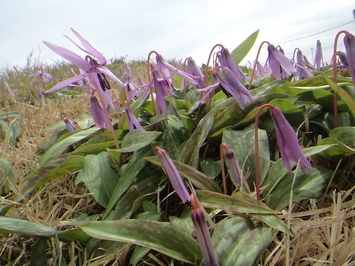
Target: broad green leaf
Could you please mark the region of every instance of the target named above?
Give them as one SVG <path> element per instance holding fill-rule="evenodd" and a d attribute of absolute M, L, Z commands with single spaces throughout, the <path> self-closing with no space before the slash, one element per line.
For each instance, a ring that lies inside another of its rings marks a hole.
<path fill-rule="evenodd" d="M 151 131 L 147 131 L 136 129 L 134 130 L 129 132 L 123 139 L 120 149 L 117 149 L 118 152 L 132 152 L 142 148 L 152 143 L 155 139 L 161 135 L 161 132 Z"/>
<path fill-rule="evenodd" d="M 277 215 L 259 214 L 250 214 L 250 216 L 264 223 L 272 228 L 276 229 L 287 234 L 292 235 L 292 233 L 287 226 Z"/>
<path fill-rule="evenodd" d="M 189 180 L 193 185 L 200 189 L 208 190 L 218 192 L 222 191 L 221 190 L 217 184 L 206 175 L 192 167 L 186 164 L 173 160 L 173 162 L 180 174 L 182 176 Z M 156 155 L 151 157 L 144 158 L 148 161 L 152 163 L 161 167 L 161 164 L 158 159 Z"/>
<path fill-rule="evenodd" d="M 9 184 L 13 184 L 14 185 L 17 181 L 17 177 L 11 165 L 11 163 L 4 159 L 1 159 L 0 157 L 0 195 L 5 195 L 10 191 L 11 185 Z"/>
<path fill-rule="evenodd" d="M 148 162 L 142 158 L 152 155 L 153 150 L 148 146 L 134 152 L 127 165 L 126 164 L 123 170 L 112 194 L 104 216 L 105 220 L 116 204 L 131 185 L 139 173 L 145 166 Z M 115 150 L 111 150 L 111 154 L 115 152 Z"/>
<path fill-rule="evenodd" d="M 303 123 L 304 121 L 304 116 L 302 110 L 298 108 L 288 99 L 275 99 L 271 101 L 270 100 L 270 104 L 280 108 L 282 112 L 285 116 L 289 122 L 289 123 L 295 127 L 297 127 Z"/>
<path fill-rule="evenodd" d="M 129 243 L 142 246 L 153 249 L 166 255 L 181 261 L 194 264 L 202 259 L 200 248 L 196 240 L 184 232 L 178 230 L 169 223 L 165 223 L 148 220 L 124 219 L 126 220 L 91 222 L 81 226 L 83 231 L 92 237 L 100 239 L 123 242 Z"/>
<path fill-rule="evenodd" d="M 240 191 L 235 193 L 231 196 L 219 193 L 208 191 L 200 190 L 196 190 L 197 197 L 202 205 L 207 208 L 211 208 L 222 209 L 228 212 L 242 213 L 253 214 L 274 214 L 278 212 L 271 209 L 263 203 L 255 199 L 248 194 Z"/>
<path fill-rule="evenodd" d="M 213 124 L 214 118 L 213 113 L 209 113 L 201 119 L 197 126 L 197 127 L 188 140 L 181 145 L 180 152 L 180 161 L 193 167 L 197 168 L 199 161 L 199 153 L 200 149 L 205 141 Z"/>
<path fill-rule="evenodd" d="M 137 203 L 138 201 L 140 202 L 151 193 L 155 192 L 157 190 L 160 179 L 155 176 L 147 178 L 140 182 L 131 186 L 127 191 L 122 198 L 117 204 L 115 208 L 108 217 L 108 220 L 117 220 L 130 218 L 131 214 L 139 207 Z"/>
<path fill-rule="evenodd" d="M 116 173 L 111 169 L 108 159 L 108 155 L 105 151 L 96 155 L 89 155 L 85 157 L 83 169 L 77 176 L 77 182 L 83 181 L 95 199 L 101 206 L 106 207 L 110 200 L 112 194 L 117 183 L 118 177 Z"/>
<path fill-rule="evenodd" d="M 86 243 L 91 237 L 84 232 L 81 228 L 73 228 L 75 229 L 70 229 L 58 232 L 58 237 L 60 241 L 69 242 L 74 241 L 78 241 L 82 243 Z"/>
<path fill-rule="evenodd" d="M 206 174 L 209 178 L 213 179 L 218 176 L 221 171 L 220 161 L 219 160 L 215 160 L 211 158 L 209 158 L 201 160 L 200 166 L 204 174 Z"/>
<path fill-rule="evenodd" d="M 43 164 L 38 170 L 33 170 L 31 174 L 30 179 L 27 180 L 22 192 L 22 197 L 26 196 L 33 191 L 44 186 L 48 182 L 56 178 L 72 173 L 79 171 L 83 168 L 84 156 L 79 155 L 70 153 L 66 154 L 63 154 L 57 157 L 51 158 L 43 163 Z"/>
<path fill-rule="evenodd" d="M 41 165 L 49 159 L 53 157 L 55 157 L 61 154 L 71 145 L 82 140 L 100 130 L 99 128 L 95 127 L 87 129 L 76 132 L 65 138 L 61 140 L 55 144 L 46 152 L 38 159 L 38 164 Z"/>
<path fill-rule="evenodd" d="M 272 229 L 266 226 L 258 227 L 248 218 L 235 216 L 235 217 L 224 219 L 217 224 L 212 236 L 212 240 L 220 265 L 254 265 L 260 254 L 268 247 L 272 240 Z"/>
<path fill-rule="evenodd" d="M 250 175 L 248 179 L 254 182 L 255 178 L 255 161 L 254 156 L 255 154 L 254 150 L 255 146 L 255 135 L 253 127 L 248 127 L 242 130 L 225 130 L 222 139 L 222 143 L 224 143 L 232 150 L 239 165 L 242 170 L 244 175 L 250 171 Z M 267 174 L 270 164 L 269 146 L 268 137 L 265 130 L 259 130 L 259 154 L 260 176 L 261 182 L 263 181 Z"/>
<path fill-rule="evenodd" d="M 231 52 L 231 55 L 234 62 L 237 66 L 240 63 L 249 52 L 253 46 L 258 36 L 259 30 L 258 30 L 253 33 L 236 48 Z"/>
<path fill-rule="evenodd" d="M 0 219 L 0 233 L 7 234 L 11 233 L 12 234 L 34 235 L 37 236 L 53 236 L 56 234 L 56 230 L 47 226 L 40 224 L 24 220 L 17 219 L 6 217 L 1 216 Z"/>
<path fill-rule="evenodd" d="M 343 89 L 339 86 L 332 80 L 323 73 L 323 76 L 325 80 L 330 86 L 332 90 L 338 94 L 341 98 L 348 106 L 353 115 L 355 116 L 355 100 Z"/>
<path fill-rule="evenodd" d="M 300 200 L 318 197 L 327 185 L 333 172 L 329 170 L 323 169 L 315 169 L 311 172 L 307 172 L 305 175 L 300 169 L 296 173 L 296 178 L 293 190 L 292 202 L 300 201 Z M 290 200 L 291 188 L 293 180 L 293 176 L 288 173 L 280 179 L 276 186 L 273 186 L 272 190 L 268 192 L 265 203 L 271 208 L 275 209 L 280 210 L 288 206 Z"/>

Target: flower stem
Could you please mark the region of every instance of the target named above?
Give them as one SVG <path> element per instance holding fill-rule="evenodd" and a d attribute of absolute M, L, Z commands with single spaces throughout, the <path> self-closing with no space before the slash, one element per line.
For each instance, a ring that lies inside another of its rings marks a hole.
<path fill-rule="evenodd" d="M 254 62 L 252 74 L 250 80 L 249 87 L 248 85 L 248 90 L 252 89 L 251 88 L 252 83 L 255 76 L 256 70 L 256 66 L 260 53 L 262 47 L 265 43 L 267 44 L 271 44 L 267 41 L 263 41 L 260 45 L 258 49 L 257 55 L 255 60 Z"/>

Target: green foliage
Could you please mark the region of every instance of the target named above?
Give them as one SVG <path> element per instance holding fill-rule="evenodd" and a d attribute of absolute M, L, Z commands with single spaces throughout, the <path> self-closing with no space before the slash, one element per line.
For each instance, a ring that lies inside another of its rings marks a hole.
<path fill-rule="evenodd" d="M 189 87 L 180 92 L 181 78 L 174 80 L 175 96 L 167 96 L 168 114 L 155 115 L 156 103 L 146 95 L 138 98 L 131 104 L 132 109 L 145 130 L 128 130 L 128 122 L 124 113 L 112 120 L 113 131 L 94 127 L 90 116 L 83 117 L 80 130 L 72 132 L 60 129 L 63 123 L 54 124 L 47 130 L 56 130 L 24 182 L 21 197 L 28 199 L 40 188 L 45 189 L 48 182 L 69 174 L 76 176 L 76 184 L 83 182 L 103 211 L 94 215 L 83 214 L 71 221 L 64 221 L 63 225 L 71 225 L 70 230 L 59 225 L 54 228 L 33 222 L 0 216 L 0 233 L 8 233 L 41 236 L 33 250 L 33 254 L 40 254 L 31 263 L 43 263 L 43 257 L 47 248 L 46 238 L 56 237 L 61 241 L 69 242 L 74 241 L 80 242 L 89 257 L 99 254 L 105 259 L 115 253 L 117 249 L 127 248 L 129 256 L 127 263 L 136 264 L 152 250 L 179 261 L 192 264 L 201 264 L 203 260 L 190 217 L 191 206 L 180 202 L 171 186 L 159 160 L 154 154 L 154 147 L 163 148 L 168 153 L 187 187 L 205 209 L 205 213 L 212 230 L 212 239 L 220 265 L 252 265 L 269 245 L 275 232 L 293 235 L 279 215 L 291 203 L 320 196 L 332 178 L 339 178 L 338 173 L 333 174 L 336 164 L 341 161 L 340 170 L 353 170 L 353 162 L 355 155 L 355 107 L 354 98 L 348 92 L 349 82 L 336 84 L 324 71 L 315 76 L 301 81 L 274 81 L 269 77 L 253 84 L 251 92 L 254 98 L 242 109 L 235 99 L 227 95 L 217 86 L 212 97 L 201 103 L 199 91 Z M 279 107 L 295 130 L 305 149 L 305 155 L 311 160 L 314 171 L 302 172 L 294 162 L 292 173 L 288 172 L 279 156 L 279 149 L 276 144 L 274 127 L 267 111 L 261 113 L 258 132 L 260 180 L 262 188 L 262 202 L 254 199 L 255 169 L 255 121 L 259 107 L 267 103 Z M 223 142 L 232 150 L 243 174 L 243 187 L 239 186 L 231 176 L 229 165 L 227 177 L 222 176 L 220 146 Z M 18 113 L 0 114 L 0 123 L 3 139 L 14 146 L 20 133 L 20 127 L 16 120 Z M 0 159 L 0 169 L 1 195 L 8 193 L 17 179 L 9 162 Z M 230 54 L 238 65 L 252 47 L 258 35 L 257 30 Z M 338 105 L 340 126 L 334 129 L 333 98 L 335 91 L 339 96 Z M 66 90 L 59 98 L 72 93 Z M 223 181 L 228 187 L 222 192 Z M 120 91 L 124 103 L 125 93 Z M 105 249 L 105 255 L 98 252 Z"/>

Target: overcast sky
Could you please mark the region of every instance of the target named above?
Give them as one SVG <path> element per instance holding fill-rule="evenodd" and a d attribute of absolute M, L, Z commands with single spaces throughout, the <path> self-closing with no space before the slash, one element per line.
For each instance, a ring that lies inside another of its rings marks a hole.
<path fill-rule="evenodd" d="M 31 53 L 36 61 L 55 62 L 59 60 L 58 56 L 43 44 L 43 40 L 71 49 L 81 54 L 63 35 L 74 37 L 70 29 L 71 26 L 108 58 L 125 56 L 128 60 L 145 59 L 150 51 L 155 50 L 168 59 L 184 59 L 190 56 L 200 63 L 205 63 L 211 48 L 218 43 L 222 44 L 231 51 L 253 32 L 259 29 L 260 33 L 255 46 L 266 40 L 276 45 L 280 44 L 290 58 L 295 47 L 299 47 L 311 62 L 312 50 L 315 46 L 316 40 L 320 39 L 328 62 L 331 55 L 330 50 L 333 45 L 335 34 L 343 29 L 355 34 L 355 20 L 352 12 L 355 7 L 355 0 L 343 0 L 339 1 L 329 0 L 300 0 L 296 1 L 274 0 L 178 0 L 133 0 L 129 1 L 111 0 L 0 0 L 0 69 L 14 65 L 22 67 Z M 252 61 L 256 53 L 256 46 L 245 59 Z M 265 47 L 262 53 L 266 53 Z"/>

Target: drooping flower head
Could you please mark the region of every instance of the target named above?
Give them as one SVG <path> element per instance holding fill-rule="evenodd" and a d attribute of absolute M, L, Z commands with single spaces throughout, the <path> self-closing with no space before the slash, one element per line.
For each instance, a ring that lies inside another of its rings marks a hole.
<path fill-rule="evenodd" d="M 107 121 L 107 118 L 105 114 L 105 111 L 99 102 L 97 98 L 93 93 L 90 97 L 90 102 L 91 112 L 95 125 L 99 128 L 107 128 L 108 124 L 111 121 Z"/>
<path fill-rule="evenodd" d="M 309 69 L 302 53 L 298 48 L 296 58 L 296 74 L 299 80 L 300 80 L 312 77 L 314 76 L 313 72 Z"/>
<path fill-rule="evenodd" d="M 291 172 L 292 170 L 291 162 L 298 163 L 300 167 L 304 172 L 308 170 L 312 171 L 313 169 L 311 165 L 305 156 L 303 150 L 299 144 L 297 136 L 291 125 L 290 125 L 280 109 L 280 108 L 271 105 L 267 105 L 270 107 L 270 113 L 273 120 L 276 133 L 277 141 L 283 162 L 288 171 Z"/>
<path fill-rule="evenodd" d="M 210 266 L 219 266 L 218 262 L 214 247 L 212 242 L 208 227 L 207 226 L 203 211 L 201 210 L 197 200 L 195 196 L 191 193 L 191 201 L 193 208 L 191 214 L 191 216 L 195 230 L 196 234 L 204 259 L 205 265 Z"/>
<path fill-rule="evenodd" d="M 140 124 L 138 120 L 134 114 L 131 108 L 127 102 L 125 104 L 125 109 L 129 126 L 129 130 L 131 131 L 135 129 L 137 129 L 144 130 L 144 129 Z"/>
<path fill-rule="evenodd" d="M 165 150 L 158 147 L 155 147 L 155 152 L 159 160 L 173 187 L 178 195 L 182 201 L 182 202 L 186 203 L 187 201 L 191 201 L 191 198 L 186 188 L 176 167 Z"/>
<path fill-rule="evenodd" d="M 351 77 L 352 77 L 354 84 L 355 82 L 355 36 L 349 33 L 347 33 L 344 38 L 344 44 L 348 61 L 348 69 Z"/>
<path fill-rule="evenodd" d="M 197 82 L 199 87 L 202 88 L 203 88 L 204 84 L 203 85 L 204 79 L 204 74 L 203 74 L 201 69 L 197 66 L 195 62 L 192 58 L 188 58 L 187 61 L 187 68 L 186 72 L 191 75 L 194 76 Z"/>
<path fill-rule="evenodd" d="M 268 56 L 267 61 L 272 72 L 276 79 L 277 80 L 281 80 L 289 78 L 294 72 L 295 74 L 295 69 L 291 60 L 287 58 L 284 54 L 271 44 L 268 44 Z"/>
<path fill-rule="evenodd" d="M 220 84 L 227 92 L 231 94 L 238 103 L 242 109 L 243 109 L 246 104 L 246 103 L 250 102 L 253 98 L 249 90 L 242 85 L 238 79 L 229 68 L 225 67 L 221 67 L 221 72 L 223 76 L 219 74 L 218 75 L 220 82 Z"/>
<path fill-rule="evenodd" d="M 242 173 L 237 161 L 234 155 L 234 153 L 228 146 L 224 144 L 224 145 L 222 144 L 226 150 L 225 149 L 226 164 L 228 165 L 230 173 L 234 181 L 234 183 L 236 183 L 240 186 L 242 186 Z"/>
<path fill-rule="evenodd" d="M 217 57 L 219 61 L 221 66 L 229 68 L 237 78 L 240 81 L 245 82 L 246 79 L 244 74 L 241 70 L 234 62 L 231 56 L 231 55 L 227 49 L 223 47 L 217 54 Z"/>

